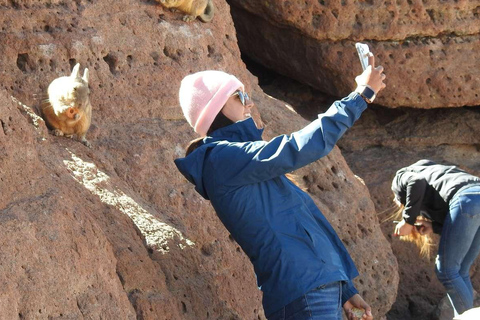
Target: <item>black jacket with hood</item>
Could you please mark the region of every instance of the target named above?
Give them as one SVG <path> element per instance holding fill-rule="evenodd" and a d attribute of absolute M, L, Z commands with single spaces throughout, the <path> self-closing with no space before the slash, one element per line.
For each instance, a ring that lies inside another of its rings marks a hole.
<path fill-rule="evenodd" d="M 429 160 L 421 160 L 413 164 L 397 171 L 392 183 L 392 189 L 396 199 L 404 205 L 403 217 L 408 224 L 414 225 L 416 218 L 420 215 L 432 220 L 433 228 L 434 232 L 440 234 L 445 217 L 449 210 L 449 202 L 458 190 L 467 185 L 480 183 L 480 178 L 472 175 L 454 166 L 441 165 Z"/>

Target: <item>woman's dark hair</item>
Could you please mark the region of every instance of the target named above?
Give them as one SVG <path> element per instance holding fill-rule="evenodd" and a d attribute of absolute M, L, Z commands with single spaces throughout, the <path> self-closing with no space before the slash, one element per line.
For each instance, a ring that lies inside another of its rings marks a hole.
<path fill-rule="evenodd" d="M 234 122 L 228 118 L 220 111 L 217 115 L 214 120 L 210 126 L 209 130 L 207 131 L 207 135 L 209 135 L 216 130 L 227 126 L 233 124 Z"/>
<path fill-rule="evenodd" d="M 207 132 L 207 136 L 209 135 L 216 130 L 225 127 L 234 123 L 233 121 L 228 118 L 220 111 L 215 118 Z M 203 142 L 203 137 L 201 137 L 193 140 L 189 143 L 186 149 L 186 156 L 188 155 L 201 145 Z"/>

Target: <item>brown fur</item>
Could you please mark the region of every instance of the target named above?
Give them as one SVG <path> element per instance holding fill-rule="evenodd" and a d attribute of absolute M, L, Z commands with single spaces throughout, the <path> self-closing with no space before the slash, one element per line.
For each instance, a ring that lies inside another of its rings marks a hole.
<path fill-rule="evenodd" d="M 183 18 L 184 22 L 189 22 L 194 21 L 197 17 L 203 22 L 209 22 L 213 19 L 214 13 L 214 9 L 213 0 L 156 0 L 161 3 L 164 7 L 172 9 L 176 9 L 183 12 L 187 14 Z"/>
<path fill-rule="evenodd" d="M 85 69 L 83 77 L 79 77 L 79 63 L 73 69 L 71 75 L 57 78 L 51 82 L 48 88 L 48 99 L 41 106 L 41 113 L 46 122 L 48 127 L 53 130 L 53 135 L 71 137 L 76 136 L 77 139 L 87 146 L 91 147 L 85 136 L 91 124 L 92 107 L 89 99 L 88 78 L 88 69 Z"/>

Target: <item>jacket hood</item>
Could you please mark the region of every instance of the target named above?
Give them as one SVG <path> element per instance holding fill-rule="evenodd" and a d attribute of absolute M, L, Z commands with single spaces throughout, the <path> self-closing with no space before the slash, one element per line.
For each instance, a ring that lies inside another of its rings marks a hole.
<path fill-rule="evenodd" d="M 203 197 L 209 201 L 209 198 L 204 186 L 203 179 L 208 179 L 209 177 L 203 177 L 204 165 L 211 151 L 220 141 L 235 142 L 257 141 L 262 139 L 263 129 L 258 129 L 255 124 L 252 118 L 247 118 L 247 119 L 240 121 L 228 126 L 219 129 L 212 132 L 211 136 L 208 136 L 203 139 L 203 144 L 201 145 L 186 157 L 175 159 L 174 161 L 178 169 L 187 180 L 194 184 L 197 192 Z"/>

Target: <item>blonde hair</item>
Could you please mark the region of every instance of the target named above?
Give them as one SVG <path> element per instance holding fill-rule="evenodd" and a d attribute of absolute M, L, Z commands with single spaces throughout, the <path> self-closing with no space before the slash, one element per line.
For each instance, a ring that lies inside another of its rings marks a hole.
<path fill-rule="evenodd" d="M 431 257 L 431 248 L 433 245 L 433 241 L 430 235 L 421 235 L 417 230 L 415 226 L 412 231 L 409 235 L 403 236 L 399 236 L 402 241 L 412 242 L 419 248 L 421 256 L 428 259 Z M 396 202 L 397 207 L 391 216 L 392 220 L 396 220 L 401 221 L 403 218 L 404 205 Z M 417 217 L 417 221 L 430 221 L 421 215 Z"/>

